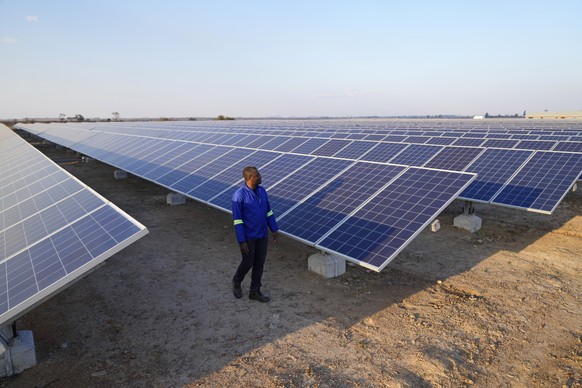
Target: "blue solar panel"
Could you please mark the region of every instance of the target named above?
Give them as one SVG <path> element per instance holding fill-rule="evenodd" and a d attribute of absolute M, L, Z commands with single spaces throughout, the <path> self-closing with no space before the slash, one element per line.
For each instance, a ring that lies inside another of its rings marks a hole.
<path fill-rule="evenodd" d="M 169 187 L 179 192 L 191 195 L 190 192 L 199 185 L 205 182 L 209 179 L 227 169 L 238 161 L 247 157 L 253 153 L 253 150 L 236 148 L 217 147 L 195 159 L 194 166 L 190 169 L 188 174 L 170 184 Z M 190 161 L 189 165 L 194 164 Z"/>
<path fill-rule="evenodd" d="M 412 144 L 393 158 L 389 160 L 390 163 L 414 166 L 420 166 L 424 165 L 427 161 L 444 148 L 442 146 L 438 146 L 420 145 Z"/>
<path fill-rule="evenodd" d="M 276 216 L 279 217 L 297 203 L 313 192 L 317 190 L 342 171 L 354 162 L 346 160 L 340 160 L 319 158 L 314 160 L 287 177 L 273 187 L 269 188 L 269 194 L 271 206 Z"/>
<path fill-rule="evenodd" d="M 504 186 L 507 181 L 533 153 L 533 151 L 529 151 L 497 149 L 488 149 L 465 170 L 469 172 L 477 173 L 477 179 L 465 190 L 460 195 L 461 198 L 472 200 L 489 202 L 500 189 Z"/>
<path fill-rule="evenodd" d="M 464 138 L 460 138 L 451 144 L 457 146 L 480 147 L 479 146 L 485 142 L 485 139 L 474 139 Z"/>
<path fill-rule="evenodd" d="M 522 140 L 514 147 L 517 149 L 541 150 L 550 150 L 554 147 L 556 146 L 557 142 L 551 141 L 526 140 Z"/>
<path fill-rule="evenodd" d="M 193 171 L 220 156 L 233 148 L 215 146 L 203 144 L 201 145 L 193 145 L 191 149 L 146 174 L 145 177 L 164 186 L 169 186 L 179 181 L 187 176 Z"/>
<path fill-rule="evenodd" d="M 264 151 L 257 151 L 244 156 L 244 153 L 238 153 L 234 150 L 222 158 L 224 160 L 217 160 L 213 163 L 196 171 L 194 174 L 199 177 L 200 184 L 185 192 L 188 195 L 203 201 L 207 201 L 227 189 L 240 180 L 243 169 L 247 166 L 260 166 L 264 165 L 280 156 L 280 153 Z M 227 166 L 228 162 L 232 164 Z"/>
<path fill-rule="evenodd" d="M 313 157 L 303 155 L 285 154 L 265 164 L 256 163 L 254 166 L 258 168 L 261 174 L 264 187 L 268 187 L 282 180 L 313 159 Z M 226 211 L 231 212 L 231 200 L 234 190 L 243 183 L 242 168 L 238 173 L 239 180 L 229 188 L 213 198 L 210 199 L 209 203 Z"/>
<path fill-rule="evenodd" d="M 278 219 L 279 227 L 286 232 L 313 244 L 334 227 L 342 220 L 406 168 L 399 166 L 365 163 L 361 162 L 354 165 L 334 179 L 306 200 Z"/>
<path fill-rule="evenodd" d="M 575 142 L 571 141 L 565 142 L 567 141 L 560 141 L 557 145 L 553 150 L 554 151 L 566 151 L 571 152 L 582 153 L 582 141 Z"/>
<path fill-rule="evenodd" d="M 483 148 L 467 147 L 448 147 L 445 148 L 431 159 L 424 167 L 457 171 L 462 171 L 479 155 L 485 150 Z"/>
<path fill-rule="evenodd" d="M 582 168 L 582 154 L 545 151 L 538 151 L 511 180 L 492 201 L 492 203 L 532 209 L 549 214 L 550 215 L 580 175 Z"/>
<path fill-rule="evenodd" d="M 373 142 L 367 141 L 354 141 L 346 147 L 332 156 L 339 158 L 354 159 L 358 159 L 364 154 L 378 144 Z"/>
<path fill-rule="evenodd" d="M 316 150 L 316 149 L 320 147 L 328 141 L 327 139 L 312 138 L 303 143 L 291 151 L 291 152 L 301 154 L 309 154 Z"/>
<path fill-rule="evenodd" d="M 474 179 L 473 175 L 435 170 L 422 169 L 411 167 L 367 203 L 315 246 L 319 248 L 340 254 L 378 272 L 383 268 L 425 227 Z"/>
<path fill-rule="evenodd" d="M 506 139 L 501 140 L 499 139 L 487 139 L 481 146 L 481 147 L 492 148 L 505 148 L 510 149 L 517 145 L 519 142 L 518 140 Z"/>
<path fill-rule="evenodd" d="M 331 156 L 339 152 L 344 148 L 352 142 L 349 140 L 339 140 L 335 139 L 329 141 L 311 153 L 311 155 L 318 156 Z"/>
<path fill-rule="evenodd" d="M 0 213 L 0 325 L 5 325 L 75 280 L 110 256 L 147 233 L 146 228 L 130 218 L 37 151 L 4 126 L 0 125 L 0 191 L 2 198 Z M 26 163 L 34 160 L 34 170 Z M 20 173 L 15 169 L 20 164 Z"/>
<path fill-rule="evenodd" d="M 401 143 L 378 143 L 375 147 L 361 157 L 361 160 L 368 161 L 382 162 L 386 162 L 394 157 L 404 150 L 409 145 Z"/>
<path fill-rule="evenodd" d="M 289 152 L 296 148 L 302 144 L 308 141 L 310 139 L 304 138 L 292 138 L 273 150 L 284 152 Z"/>

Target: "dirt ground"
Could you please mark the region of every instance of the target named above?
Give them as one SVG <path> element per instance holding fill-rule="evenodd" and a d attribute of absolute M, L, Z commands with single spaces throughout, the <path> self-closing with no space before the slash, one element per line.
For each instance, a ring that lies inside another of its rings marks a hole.
<path fill-rule="evenodd" d="M 62 166 L 148 227 L 150 234 L 107 260 L 103 266 L 17 320 L 17 329 L 34 331 L 38 365 L 2 382 L 4 386 L 21 387 L 384 387 L 582 387 L 582 191 L 570 192 L 552 216 L 478 204 L 475 211 L 483 220 L 483 228 L 475 234 L 451 226 L 463 203 L 457 200 L 438 217 L 442 228 L 436 233 L 425 230 L 380 274 L 349 265 L 345 274 L 329 280 L 307 270 L 307 257 L 316 250 L 284 236 L 270 248 L 262 287 L 273 299 L 267 304 L 232 297 L 231 278 L 240 260 L 230 215 L 193 201 L 174 207 L 165 204 L 167 190 L 137 178 L 115 181 L 112 167 L 96 162 L 89 164 L 77 163 L 73 154 L 43 146 Z M 242 286 L 248 289 L 250 278 Z"/>

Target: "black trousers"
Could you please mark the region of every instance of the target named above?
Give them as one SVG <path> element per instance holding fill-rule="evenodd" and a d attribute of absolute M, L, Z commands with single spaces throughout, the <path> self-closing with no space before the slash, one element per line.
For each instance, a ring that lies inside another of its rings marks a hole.
<path fill-rule="evenodd" d="M 267 253 L 268 241 L 268 235 L 266 238 L 247 241 L 249 252 L 248 254 L 242 254 L 242 260 L 232 280 L 240 285 L 249 271 L 252 267 L 251 282 L 250 289 L 253 291 L 259 291 L 261 287 L 261 280 L 262 276 Z"/>

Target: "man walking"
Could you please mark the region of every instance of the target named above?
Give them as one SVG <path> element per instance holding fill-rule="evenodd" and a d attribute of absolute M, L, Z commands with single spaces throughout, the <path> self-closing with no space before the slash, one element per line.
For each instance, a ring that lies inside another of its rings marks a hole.
<path fill-rule="evenodd" d="M 271 229 L 273 242 L 277 241 L 278 226 L 270 206 L 266 191 L 261 185 L 261 175 L 256 167 L 248 166 L 243 169 L 244 184 L 232 195 L 232 211 L 237 241 L 239 244 L 242 255 L 242 260 L 233 278 L 233 293 L 236 298 L 242 298 L 242 291 L 241 284 L 248 271 L 252 268 L 249 299 L 267 303 L 271 299 L 260 292 L 261 280 L 268 247 L 268 229 Z"/>

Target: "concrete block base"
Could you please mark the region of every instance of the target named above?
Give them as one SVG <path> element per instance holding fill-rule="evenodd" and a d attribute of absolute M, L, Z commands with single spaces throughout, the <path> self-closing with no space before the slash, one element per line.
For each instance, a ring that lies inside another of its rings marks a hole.
<path fill-rule="evenodd" d="M 82 156 L 82 161 L 85 163 L 89 164 L 93 162 L 93 159 L 89 157 L 85 156 L 83 158 Z"/>
<path fill-rule="evenodd" d="M 323 253 L 317 253 L 312 255 L 308 259 L 308 268 L 309 270 L 327 278 L 331 278 L 339 276 L 346 272 L 346 260 L 337 256 Z"/>
<path fill-rule="evenodd" d="M 114 173 L 114 178 L 118 180 L 127 179 L 127 172 L 122 170 L 115 170 Z"/>
<path fill-rule="evenodd" d="M 467 230 L 473 233 L 481 229 L 482 223 L 482 219 L 476 215 L 472 214 L 468 215 L 463 214 L 454 218 L 454 226 L 460 228 Z"/>
<path fill-rule="evenodd" d="M 186 200 L 186 198 L 184 195 L 176 193 L 169 193 L 166 198 L 167 205 L 168 204 L 173 206 L 176 205 L 180 205 L 185 204 Z"/>
<path fill-rule="evenodd" d="M 11 339 L 7 348 L 2 344 L 0 342 L 0 377 L 10 376 L 14 374 L 18 374 L 22 372 L 26 369 L 30 368 L 36 365 L 36 356 L 32 331 L 18 331 L 17 336 Z"/>

